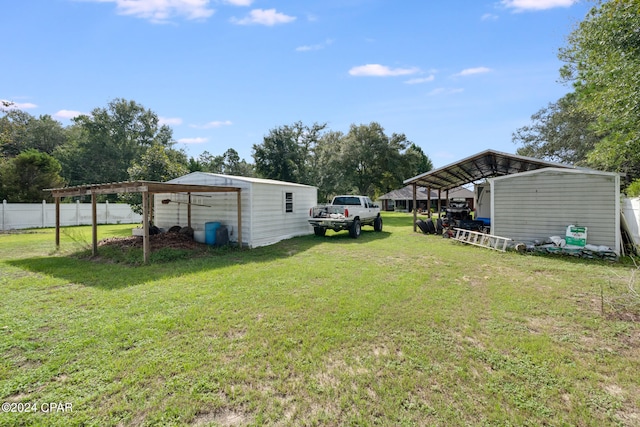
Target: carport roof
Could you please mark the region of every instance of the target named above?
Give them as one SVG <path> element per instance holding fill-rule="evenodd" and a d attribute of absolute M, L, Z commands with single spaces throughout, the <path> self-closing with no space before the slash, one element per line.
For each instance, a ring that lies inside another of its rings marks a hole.
<path fill-rule="evenodd" d="M 489 149 L 451 164 L 419 175 L 404 181 L 404 184 L 416 184 L 427 188 L 447 190 L 462 186 L 466 184 L 479 182 L 484 179 L 549 167 L 574 169 L 574 166 L 505 153 Z"/>
<path fill-rule="evenodd" d="M 413 193 L 412 186 L 408 185 L 400 189 L 394 190 L 379 197 L 378 200 L 413 200 Z M 415 200 L 426 200 L 430 197 L 433 201 L 438 199 L 438 192 L 432 189 L 429 195 L 425 187 L 418 186 Z M 473 198 L 473 192 L 463 187 L 459 187 L 451 190 L 449 193 L 449 198 Z"/>
<path fill-rule="evenodd" d="M 50 191 L 54 197 L 61 197 L 78 196 L 98 194 L 137 193 L 178 193 L 182 192 L 186 193 L 197 192 L 240 192 L 241 188 L 235 187 L 204 185 L 181 184 L 150 181 L 131 181 L 115 183 L 78 185 L 78 186 L 49 189 L 43 191 Z"/>

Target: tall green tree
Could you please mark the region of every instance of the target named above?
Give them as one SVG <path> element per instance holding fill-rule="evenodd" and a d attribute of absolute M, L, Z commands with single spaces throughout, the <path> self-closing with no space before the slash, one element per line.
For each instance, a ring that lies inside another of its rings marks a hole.
<path fill-rule="evenodd" d="M 314 177 L 313 161 L 315 148 L 327 124 L 315 123 L 309 127 L 301 122 L 297 122 L 292 125 L 287 125 L 276 128 L 270 130 L 268 135 L 264 137 L 262 144 L 253 144 L 253 156 L 257 175 L 267 178 L 313 185 Z"/>
<path fill-rule="evenodd" d="M 105 108 L 96 108 L 88 115 L 82 115 L 73 119 L 74 125 L 69 136 L 70 144 L 57 154 L 61 161 L 70 184 L 117 182 L 129 179 L 128 170 L 137 158 L 138 160 L 148 148 L 155 144 L 169 148 L 173 145 L 172 131 L 167 125 L 159 125 L 159 120 L 156 114 L 133 101 L 115 99 Z"/>
<path fill-rule="evenodd" d="M 139 159 L 134 160 L 132 166 L 128 168 L 129 180 L 134 181 L 143 180 L 150 181 L 165 182 L 178 177 L 184 175 L 188 172 L 188 163 L 186 154 L 184 152 L 172 149 L 158 143 L 154 143 L 141 155 Z M 142 201 L 140 193 L 126 193 L 120 195 L 120 199 L 130 204 L 134 212 L 142 214 Z"/>
<path fill-rule="evenodd" d="M 339 131 L 328 131 L 320 137 L 314 151 L 314 170 L 313 185 L 318 188 L 318 200 L 323 202 L 328 201 L 334 195 L 348 192 L 352 190 L 352 185 L 346 182 L 344 170 L 341 163 L 341 157 L 342 141 L 345 135 Z"/>
<path fill-rule="evenodd" d="M 596 119 L 594 114 L 589 113 L 579 108 L 577 104 L 577 97 L 575 93 L 571 93 L 557 101 L 540 110 L 531 117 L 532 124 L 518 129 L 512 134 L 512 141 L 522 146 L 517 149 L 517 154 L 557 162 L 584 166 L 588 166 L 588 155 L 602 138 L 592 129 Z"/>
<path fill-rule="evenodd" d="M 235 149 L 231 148 L 221 155 L 213 155 L 207 151 L 202 152 L 197 159 L 190 158 L 189 163 L 189 169 L 191 172 L 200 171 L 230 175 L 251 177 L 255 175 L 253 166 L 240 157 L 238 153 Z"/>
<path fill-rule="evenodd" d="M 601 2 L 591 10 L 587 16 L 569 36 L 567 46 L 560 51 L 559 58 L 566 63 L 561 70 L 561 77 L 572 84 L 578 98 L 577 103 L 581 111 L 596 117 L 592 128 L 603 138 L 595 146 L 588 156 L 589 163 L 593 166 L 608 170 L 628 173 L 630 177 L 640 177 L 640 30 L 640 0 L 611 0 Z"/>
<path fill-rule="evenodd" d="M 6 112 L 4 116 L 0 118 L 0 154 L 4 157 L 14 157 L 28 149 L 27 144 L 27 130 L 28 124 L 32 117 L 31 115 L 20 110 L 11 109 Z"/>
<path fill-rule="evenodd" d="M 220 155 L 213 155 L 207 151 L 203 151 L 199 156 L 197 160 L 197 164 L 199 165 L 201 171 L 213 173 L 223 173 L 224 156 Z"/>
<path fill-rule="evenodd" d="M 348 133 L 326 130 L 326 124 L 317 124 L 308 127 L 299 122 L 292 125 L 272 129 L 261 145 L 254 145 L 255 168 L 258 175 L 263 177 L 317 186 L 319 199 L 324 201 L 339 193 L 358 193 L 374 197 L 401 186 L 404 179 L 432 169 L 431 160 L 425 155 L 421 148 L 407 140 L 404 134 L 386 135 L 381 125 L 375 122 L 364 125 L 351 125 Z"/>
<path fill-rule="evenodd" d="M 404 179 L 410 178 L 429 171 L 433 169 L 433 164 L 431 160 L 424 152 L 421 147 L 417 146 L 415 143 L 411 143 L 404 153 L 404 158 L 405 170 Z"/>
<path fill-rule="evenodd" d="M 6 110 L 4 116 L 0 117 L 0 155 L 7 157 L 14 157 L 27 150 L 34 149 L 51 155 L 58 147 L 66 143 L 67 139 L 66 132 L 61 123 L 55 120 L 50 115 L 43 115 L 37 118 L 24 111 L 14 109 Z"/>
<path fill-rule="evenodd" d="M 165 182 L 188 173 L 188 164 L 186 156 L 184 152 L 172 149 L 156 143 L 151 146 L 141 155 L 139 159 L 134 160 L 132 166 L 128 168 L 129 179 L 134 181 L 137 180 L 144 180 L 161 182 Z"/>
<path fill-rule="evenodd" d="M 222 156 L 222 173 L 226 174 L 226 175 L 251 177 L 255 175 L 253 165 L 249 164 L 245 160 L 240 158 L 239 154 L 234 148 L 229 148 Z"/>
<path fill-rule="evenodd" d="M 63 185 L 64 181 L 60 175 L 61 165 L 54 157 L 34 149 L 29 149 L 12 158 L 4 160 L 0 165 L 0 200 L 6 200 L 10 202 L 40 202 L 44 200 L 52 200 L 51 194 L 45 193 L 42 189 L 59 187 Z"/>
<path fill-rule="evenodd" d="M 340 155 L 340 162 L 344 172 L 344 179 L 352 185 L 352 190 L 359 194 L 368 195 L 374 197 L 401 186 L 403 179 L 411 175 L 412 165 L 406 161 L 405 151 L 411 144 L 404 134 L 393 133 L 390 137 L 386 135 L 382 126 L 374 121 L 367 125 L 351 125 L 349 132 L 343 139 Z"/>

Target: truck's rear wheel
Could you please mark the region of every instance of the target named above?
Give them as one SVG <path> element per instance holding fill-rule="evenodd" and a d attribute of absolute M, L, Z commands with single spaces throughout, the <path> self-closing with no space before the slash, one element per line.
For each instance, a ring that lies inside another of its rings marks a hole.
<path fill-rule="evenodd" d="M 325 236 L 326 230 L 325 228 L 319 227 L 314 227 L 314 234 L 317 236 L 321 236 L 319 237 Z"/>
<path fill-rule="evenodd" d="M 357 218 L 353 223 L 349 230 L 350 237 L 354 238 L 354 239 L 359 237 L 361 233 L 361 226 L 360 222 Z"/>
<path fill-rule="evenodd" d="M 383 227 L 383 222 L 381 217 L 379 215 L 374 221 L 374 222 L 373 226 L 375 231 L 379 232 L 382 231 Z"/>

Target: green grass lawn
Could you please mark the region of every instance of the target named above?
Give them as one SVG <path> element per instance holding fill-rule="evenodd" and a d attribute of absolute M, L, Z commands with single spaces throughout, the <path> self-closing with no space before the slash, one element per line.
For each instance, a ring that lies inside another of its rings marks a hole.
<path fill-rule="evenodd" d="M 121 258 L 107 252 L 94 261 L 85 255 L 91 227 L 64 229 L 61 251 L 55 253 L 53 229 L 0 235 L 0 399 L 7 409 L 37 410 L 33 413 L 0 412 L 0 425 L 9 426 L 275 425 L 486 426 L 640 426 L 640 327 L 632 264 L 497 252 L 411 231 L 412 215 L 386 212 L 384 231 L 378 234 L 366 226 L 359 240 L 350 239 L 347 232 L 297 238 L 254 250 L 208 250 L 193 257 L 173 259 L 171 252 L 142 267 L 125 263 L 141 259 L 140 251 Z M 130 235 L 132 225 L 99 226 L 99 238 Z"/>

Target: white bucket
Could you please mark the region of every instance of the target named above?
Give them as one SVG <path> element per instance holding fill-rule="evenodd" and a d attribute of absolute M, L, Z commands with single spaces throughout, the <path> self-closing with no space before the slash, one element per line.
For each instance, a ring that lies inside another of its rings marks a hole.
<path fill-rule="evenodd" d="M 205 243 L 205 230 L 194 230 L 194 240 L 199 243 Z"/>

